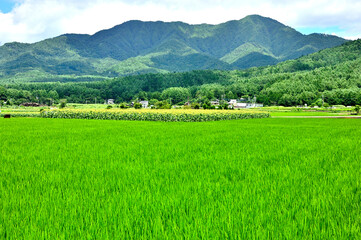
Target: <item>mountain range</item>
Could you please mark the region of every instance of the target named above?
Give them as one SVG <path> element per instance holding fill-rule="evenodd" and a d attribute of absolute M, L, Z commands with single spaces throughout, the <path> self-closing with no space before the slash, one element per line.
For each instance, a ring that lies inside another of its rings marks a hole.
<path fill-rule="evenodd" d="M 0 101 L 18 105 L 27 102 L 49 103 L 53 101 L 58 102 L 63 98 L 72 103 L 80 103 L 103 102 L 107 99 L 115 99 L 117 103 L 134 101 L 136 99 L 145 99 L 154 102 L 161 100 L 173 99 L 174 103 L 182 104 L 186 101 L 197 102 L 203 102 L 216 99 L 227 99 L 257 97 L 257 101 L 269 105 L 295 106 L 304 104 L 321 106 L 325 103 L 332 105 L 344 105 L 348 106 L 361 105 L 361 40 L 349 41 L 337 47 L 325 49 L 315 53 L 292 60 L 288 60 L 268 67 L 257 67 L 240 70 L 227 71 L 217 70 L 197 70 L 186 72 L 164 73 L 151 73 L 147 74 L 123 76 L 107 80 L 88 82 L 55 82 L 14 83 L 0 84 Z"/>
<path fill-rule="evenodd" d="M 273 65 L 286 60 L 293 59 L 328 48 L 340 45 L 347 40 L 335 36 L 320 34 L 304 35 L 292 28 L 284 25 L 275 20 L 257 15 L 251 15 L 240 20 L 236 20 L 216 25 L 203 24 L 193 25 L 181 22 L 153 22 L 129 21 L 107 30 L 103 30 L 92 35 L 76 34 L 67 34 L 32 44 L 20 43 L 15 42 L 6 44 L 0 47 L 0 82 L 55 81 L 85 81 L 107 79 L 120 76 L 149 73 L 181 72 L 193 70 L 212 69 L 228 70 L 241 69 L 260 66 Z"/>

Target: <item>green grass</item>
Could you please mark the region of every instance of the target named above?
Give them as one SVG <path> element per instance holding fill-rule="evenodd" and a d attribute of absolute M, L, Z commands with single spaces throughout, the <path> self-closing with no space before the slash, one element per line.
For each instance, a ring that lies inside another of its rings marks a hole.
<path fill-rule="evenodd" d="M 299 112 L 270 112 L 270 114 L 272 117 L 275 116 L 346 116 L 351 114 L 346 112 L 342 113 L 322 112 L 311 112 L 301 111 Z"/>
<path fill-rule="evenodd" d="M 172 123 L 26 118 L 0 119 L 0 238 L 19 239 L 170 239 L 178 238 L 197 239 L 361 239 L 361 157 L 360 121 L 356 119 L 266 119 L 197 123 Z"/>
<path fill-rule="evenodd" d="M 66 108 L 69 109 L 107 109 L 105 108 L 109 105 L 107 104 L 82 104 L 72 103 L 68 103 Z M 116 105 L 112 105 L 112 107 L 116 108 L 117 104 Z"/>
<path fill-rule="evenodd" d="M 48 109 L 48 107 L 26 107 L 20 106 L 22 107 L 16 106 L 17 107 L 11 106 L 2 106 L 0 110 L 0 118 L 3 118 L 4 116 L 5 115 L 10 114 L 12 118 L 13 117 L 40 117 L 40 110 L 43 109 Z"/>

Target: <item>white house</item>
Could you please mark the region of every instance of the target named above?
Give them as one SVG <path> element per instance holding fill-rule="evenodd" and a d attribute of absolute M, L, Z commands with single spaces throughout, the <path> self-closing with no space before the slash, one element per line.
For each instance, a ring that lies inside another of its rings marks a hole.
<path fill-rule="evenodd" d="M 219 100 L 214 100 L 216 101 L 210 101 L 211 105 L 213 105 L 218 106 L 219 104 Z"/>
<path fill-rule="evenodd" d="M 148 108 L 149 104 L 149 102 L 147 101 L 140 101 L 140 104 L 142 104 L 142 108 Z"/>
<path fill-rule="evenodd" d="M 247 104 L 249 103 L 237 103 L 232 106 L 236 109 L 244 108 L 247 108 Z"/>
<path fill-rule="evenodd" d="M 107 102 L 108 105 L 113 104 L 114 104 L 114 99 L 108 99 Z"/>
<path fill-rule="evenodd" d="M 263 104 L 253 103 L 235 103 L 237 104 L 233 105 L 235 109 L 246 108 L 254 108 L 263 107 Z"/>
<path fill-rule="evenodd" d="M 230 99 L 229 103 L 228 101 L 229 105 L 236 105 L 237 104 L 237 100 L 235 99 Z"/>

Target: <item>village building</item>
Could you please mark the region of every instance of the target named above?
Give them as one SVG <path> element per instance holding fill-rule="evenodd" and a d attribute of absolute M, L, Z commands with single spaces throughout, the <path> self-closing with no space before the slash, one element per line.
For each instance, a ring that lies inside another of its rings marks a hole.
<path fill-rule="evenodd" d="M 233 105 L 233 108 L 237 109 L 246 108 L 247 108 L 247 104 L 249 103 L 237 103 Z"/>
<path fill-rule="evenodd" d="M 229 103 L 228 101 L 229 105 L 233 105 L 233 106 L 237 104 L 237 99 L 230 99 Z"/>
<path fill-rule="evenodd" d="M 140 101 L 140 104 L 142 104 L 142 108 L 148 108 L 149 104 L 149 102 L 147 101 Z"/>
<path fill-rule="evenodd" d="M 256 108 L 263 107 L 263 104 L 255 103 L 248 103 L 243 102 L 239 103 L 233 104 L 230 106 L 233 106 L 234 109 L 239 109 L 252 108 Z"/>
<path fill-rule="evenodd" d="M 210 100 L 211 105 L 216 106 L 218 106 L 220 104 L 218 98 L 217 100 L 211 101 Z"/>

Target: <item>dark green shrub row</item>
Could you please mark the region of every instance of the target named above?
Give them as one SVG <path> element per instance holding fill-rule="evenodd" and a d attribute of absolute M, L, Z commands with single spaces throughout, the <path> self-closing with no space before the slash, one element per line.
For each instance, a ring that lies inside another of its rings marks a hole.
<path fill-rule="evenodd" d="M 54 118 L 77 119 L 90 119 L 113 120 L 119 120 L 142 121 L 151 121 L 174 122 L 202 122 L 209 121 L 232 120 L 242 119 L 261 118 L 266 118 L 270 117 L 269 113 L 246 113 L 244 112 L 224 113 L 177 113 L 145 112 L 97 112 L 91 111 L 87 112 L 65 111 L 43 111 L 40 115 L 44 118 Z"/>

